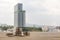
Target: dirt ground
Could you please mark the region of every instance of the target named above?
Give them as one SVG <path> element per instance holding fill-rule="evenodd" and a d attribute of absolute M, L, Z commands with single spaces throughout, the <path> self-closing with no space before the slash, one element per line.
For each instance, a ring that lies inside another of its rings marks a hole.
<path fill-rule="evenodd" d="M 2 32 L 0 32 L 0 40 L 60 40 L 60 33 L 56 32 L 30 32 L 30 36 L 20 37 L 17 36 L 13 37 L 8 37 L 7 38 L 6 33 Z"/>

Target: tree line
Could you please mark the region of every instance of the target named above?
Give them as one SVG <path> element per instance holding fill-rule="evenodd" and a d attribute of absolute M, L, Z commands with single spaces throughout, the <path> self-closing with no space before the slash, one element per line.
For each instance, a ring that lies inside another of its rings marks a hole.
<path fill-rule="evenodd" d="M 23 31 L 38 31 L 42 32 L 42 28 L 40 27 L 23 27 Z M 14 26 L 0 26 L 0 30 L 4 30 L 2 31 L 14 28 Z"/>

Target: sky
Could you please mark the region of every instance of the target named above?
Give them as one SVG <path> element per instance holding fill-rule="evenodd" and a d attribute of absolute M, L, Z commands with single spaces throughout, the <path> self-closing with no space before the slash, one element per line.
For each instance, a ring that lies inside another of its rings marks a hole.
<path fill-rule="evenodd" d="M 26 12 L 25 15 L 26 13 L 26 24 L 31 24 L 44 25 L 60 25 L 60 0 L 0 0 L 0 23 L 3 24 L 14 25 L 14 5 L 16 5 L 18 3 L 22 3 L 23 5 L 23 10 L 27 11 Z"/>

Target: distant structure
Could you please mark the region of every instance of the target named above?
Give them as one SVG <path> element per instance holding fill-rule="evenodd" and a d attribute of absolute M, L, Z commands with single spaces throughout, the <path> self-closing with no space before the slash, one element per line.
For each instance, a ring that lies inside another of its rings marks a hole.
<path fill-rule="evenodd" d="M 25 11 L 21 8 L 23 7 L 21 3 L 19 3 L 15 5 L 14 8 L 14 27 L 24 27 L 25 25 Z"/>
<path fill-rule="evenodd" d="M 43 26 L 45 27 L 42 27 L 43 32 L 48 32 L 49 29 L 48 26 Z"/>
<path fill-rule="evenodd" d="M 23 29 L 25 25 L 25 12 L 26 11 L 22 10 L 22 5 L 23 4 L 19 3 L 15 5 L 14 8 L 14 28 L 12 29 L 13 33 L 7 33 L 7 36 L 12 35 L 17 36 L 21 36 L 22 38 L 25 34 L 26 36 L 29 35 L 28 31 L 26 32 L 24 32 L 24 29 Z M 10 29 L 9 28 L 9 30 L 10 30 Z"/>

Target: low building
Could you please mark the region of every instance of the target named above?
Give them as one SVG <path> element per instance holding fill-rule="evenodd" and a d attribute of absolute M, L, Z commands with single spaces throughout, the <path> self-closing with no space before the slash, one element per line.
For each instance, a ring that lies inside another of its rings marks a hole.
<path fill-rule="evenodd" d="M 48 26 L 43 26 L 45 27 L 42 27 L 43 32 L 48 32 L 49 29 Z"/>

